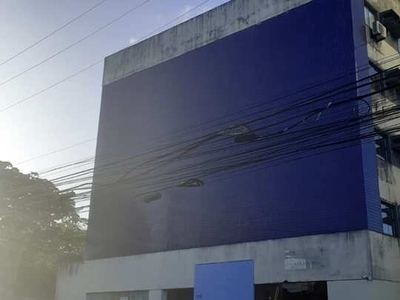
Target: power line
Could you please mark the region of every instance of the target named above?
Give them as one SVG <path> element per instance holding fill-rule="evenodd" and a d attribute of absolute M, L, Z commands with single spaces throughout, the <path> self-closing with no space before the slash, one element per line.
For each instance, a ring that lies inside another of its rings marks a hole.
<path fill-rule="evenodd" d="M 340 105 L 342 105 L 346 103 L 357 101 L 358 101 L 362 98 L 361 97 L 360 95 L 359 97 L 352 98 L 344 100 L 343 100 L 336 105 L 332 105 L 332 109 L 334 107 L 338 107 L 340 103 Z M 57 179 L 54 181 L 62 180 L 57 183 L 69 184 L 74 182 L 74 180 L 70 178 L 66 181 L 65 180 L 65 175 L 64 178 L 62 177 L 57 180 Z M 362 97 L 367 97 L 374 94 L 375 93 L 376 95 L 376 92 L 373 93 L 364 95 L 362 95 Z M 91 178 L 89 177 L 85 177 L 87 178 L 83 178 L 85 180 L 87 180 Z M 158 157 L 161 158 L 165 157 L 165 155 L 164 155 L 160 156 Z M 259 128 L 257 129 L 253 130 L 255 131 L 261 129 Z M 67 175 L 66 177 L 71 177 L 71 175 Z M 182 151 L 185 148 L 182 149 L 178 151 Z M 81 178 L 78 180 L 82 181 L 82 178 Z M 247 152 L 243 153 L 245 154 L 249 153 Z M 305 114 L 308 115 L 309 115 L 309 113 Z M 162 160 L 161 163 L 164 163 Z M 72 174 L 73 176 L 75 175 L 73 174 Z M 379 92 L 381 92 L 380 90 Z M 180 152 L 176 152 L 178 153 Z M 152 159 L 151 161 L 153 161 Z"/>
<path fill-rule="evenodd" d="M 357 86 L 357 88 L 358 88 L 358 87 Z M 352 99 L 352 101 L 353 101 L 353 100 Z M 396 108 L 397 110 L 397 107 Z"/>
<path fill-rule="evenodd" d="M 78 146 L 92 142 L 96 140 L 96 138 L 91 138 L 93 139 L 86 140 L 82 142 L 77 143 L 63 148 L 52 151 L 38 156 L 25 160 L 17 163 L 16 166 L 18 166 L 34 160 L 48 156 L 54 154 L 70 149 Z"/>
<path fill-rule="evenodd" d="M 50 86 L 34 94 L 14 103 L 0 110 L 0 113 L 12 108 L 15 106 L 35 97 L 40 94 L 66 81 L 76 76 L 81 73 L 86 71 L 94 66 L 103 62 L 103 60 L 101 60 L 89 66 L 84 68 L 73 74 Z M 168 25 L 174 21 L 190 13 L 194 10 L 205 4 L 206 3 L 210 0 L 206 0 L 201 3 L 195 7 L 180 15 L 176 18 L 172 20 L 161 26 L 152 32 L 156 32 L 161 29 Z M 394 57 L 390 60 L 386 62 L 389 62 L 392 60 L 396 60 L 398 55 L 394 54 L 389 56 L 382 59 L 382 62 L 390 57 Z M 127 12 L 128 15 L 131 12 Z M 0 83 L 0 87 L 2 84 L 4 83 Z M 139 40 L 143 40 L 143 38 L 142 38 Z M 145 38 L 149 35 L 147 35 L 144 38 Z"/>
<path fill-rule="evenodd" d="M 315 128 L 311 131 L 307 128 L 294 132 L 284 133 L 278 130 L 280 136 L 286 136 L 289 143 L 278 143 L 256 148 L 252 150 L 236 154 L 233 160 L 231 153 L 228 156 L 215 158 L 211 160 L 188 166 L 167 172 L 163 174 L 151 175 L 146 178 L 136 178 L 142 174 L 136 174 L 135 184 L 126 180 L 125 185 L 129 183 L 131 189 L 137 189 L 149 187 L 155 188 L 161 184 L 164 190 L 176 185 L 178 181 L 193 176 L 214 176 L 217 174 L 231 172 L 247 166 L 256 165 L 274 159 L 284 158 L 302 151 L 307 151 L 339 145 L 347 145 L 352 142 L 373 137 L 375 133 L 371 131 L 360 135 L 361 129 L 372 128 L 385 122 L 390 121 L 387 116 L 393 115 L 392 119 L 398 119 L 399 111 L 397 105 L 389 110 L 383 112 L 371 114 L 368 117 L 363 115 L 359 118 L 341 119 L 337 119 L 332 123 L 325 124 Z M 368 97 L 384 91 L 384 89 L 353 98 L 343 99 L 338 103 L 329 107 L 330 109 L 353 102 L 358 101 L 363 97 Z M 300 142 L 309 142 L 318 139 L 318 143 L 308 144 L 301 148 L 292 147 Z M 79 201 L 89 200 L 84 195 L 90 195 L 91 191 L 78 194 Z M 352 133 L 353 135 L 344 139 L 337 135 L 343 133 Z M 387 128 L 391 132 L 398 132 L 399 127 Z M 114 185 L 98 186 L 97 189 L 110 188 Z M 333 134 L 337 134 L 329 140 L 320 138 L 332 136 Z M 145 183 L 150 179 L 156 179 L 156 182 Z M 79 187 L 73 187 L 66 190 L 79 190 Z M 288 135 L 295 134 L 296 139 L 291 139 Z M 368 126 L 362 128 L 360 125 L 364 123 Z M 298 132 L 303 132 L 306 134 L 298 136 Z M 270 135 L 268 140 L 272 140 L 274 135 Z M 266 153 L 264 149 L 271 149 Z M 204 169 L 207 165 L 212 167 Z M 276 133 L 275 138 L 279 136 Z"/>
<path fill-rule="evenodd" d="M 0 83 L 0 87 L 7 83 L 19 77 L 32 70 L 63 53 L 75 46 L 86 40 L 101 31 L 105 29 L 126 16 L 132 13 L 144 5 L 151 1 L 152 0 L 145 0 L 131 9 L 104 25 L 93 31 L 89 34 L 80 39 L 50 56 L 36 64 L 13 76 Z"/>
<path fill-rule="evenodd" d="M 295 157 L 282 161 L 275 159 L 276 163 L 269 165 L 265 165 L 258 169 L 259 170 L 271 167 L 309 157 L 319 155 L 362 144 L 370 142 L 370 138 L 374 137 L 377 134 L 374 132 L 370 132 L 359 135 L 361 128 L 357 128 L 355 136 L 352 136 L 335 140 L 315 143 L 302 148 L 285 147 L 288 149 L 293 149 L 282 154 L 278 152 L 274 157 L 289 157 L 305 151 L 312 151 L 338 145 L 340 147 L 337 147 L 320 152 L 313 153 L 309 155 Z M 215 170 L 211 169 L 210 171 L 204 170 L 187 176 L 201 176 L 202 178 L 214 175 L 223 170 L 228 171 L 228 173 L 224 171 L 225 179 L 228 174 L 230 179 L 233 173 L 240 171 L 242 173 L 243 169 L 241 166 L 251 165 L 255 163 L 258 165 L 258 163 L 268 160 L 272 161 L 270 153 L 268 158 L 262 157 L 261 160 L 258 153 L 255 162 L 248 159 L 243 162 L 235 162 L 234 168 L 230 167 L 221 169 L 220 167 Z M 388 111 L 377 113 L 381 117 L 385 117 L 377 123 L 380 123 L 386 122 L 394 119 L 398 119 L 399 113 L 399 106 L 395 106 Z M 152 190 L 151 193 L 167 190 L 175 186 L 179 179 L 186 178 L 181 176 L 170 178 L 172 173 L 168 172 L 167 174 L 169 178 L 165 183 L 169 184 L 162 187 L 156 190 Z M 84 192 L 79 195 L 81 199 L 76 201 L 83 202 L 89 200 L 84 197 L 92 192 Z M 391 126 L 388 130 L 389 133 L 399 132 L 400 126 Z M 377 124 L 370 121 L 377 116 L 376 115 L 365 121 L 374 127 Z M 77 207 L 78 212 L 81 208 L 89 209 L 90 205 L 91 204 Z M 394 114 L 391 119 L 386 119 L 386 115 Z M 326 124 L 324 128 L 329 128 L 334 124 Z M 100 187 L 100 189 L 109 188 L 114 186 L 109 186 L 107 187 Z M 142 194 L 136 195 L 137 196 L 148 194 L 149 191 Z M 291 140 L 290 144 L 299 142 Z M 338 125 L 344 125 L 339 120 Z M 343 128 L 347 128 L 347 124 L 341 127 Z M 313 140 L 319 136 L 312 136 Z M 252 172 L 258 170 L 252 168 Z M 133 188 L 141 187 L 136 185 Z M 222 181 L 223 178 L 217 179 Z M 265 148 L 261 148 L 258 150 L 262 150 Z M 356 122 L 353 126 L 358 124 Z M 352 120 L 355 121 L 356 117 Z M 163 183 L 162 181 L 157 184 Z M 149 180 L 145 178 L 144 180 Z"/>
<path fill-rule="evenodd" d="M 20 165 L 24 163 L 56 153 L 75 147 L 88 142 L 96 140 L 94 137 L 92 140 L 86 141 L 81 142 L 55 150 L 55 151 L 45 154 L 17 163 L 16 165 Z M 248 107 L 239 111 L 230 114 L 214 119 L 195 125 L 191 127 L 192 129 L 208 123 L 214 122 L 222 119 L 228 116 L 232 116 L 245 111 L 264 105 L 264 101 L 262 103 Z M 331 81 L 331 80 L 325 81 L 321 83 L 313 85 L 310 87 L 285 95 L 279 97 L 273 100 L 274 101 L 278 100 L 292 96 L 296 94 L 327 83 Z M 263 111 L 259 111 L 246 116 L 252 116 L 250 115 L 258 114 Z M 28 100 L 35 96 L 31 96 L 24 100 Z M 187 129 L 179 132 L 180 133 L 187 132 Z M 363 78 L 361 81 L 369 79 L 369 78 Z M 387 59 L 386 56 L 382 61 Z M 100 61 L 94 64 L 103 62 Z M 72 77 L 76 75 L 73 73 Z M 223 124 L 217 124 L 222 126 Z M 336 81 L 336 79 L 331 79 Z M 350 83 L 350 85 L 352 84 L 354 83 Z M 44 92 L 44 90 L 40 92 Z"/>
<path fill-rule="evenodd" d="M 44 41 L 62 30 L 78 20 L 92 11 L 106 2 L 108 0 L 103 0 L 91 7 L 87 10 L 81 13 L 72 19 L 56 29 L 25 48 L 7 59 L 0 63 L 0 67 L 1 66 L 5 64 L 19 56 L 29 50 L 33 48 Z"/>
<path fill-rule="evenodd" d="M 48 90 L 68 80 L 93 67 L 98 64 L 102 63 L 103 60 L 96 62 L 88 67 L 81 70 L 67 77 L 61 81 L 54 84 L 34 94 L 27 97 L 4 108 L 0 110 L 0 113 L 11 108 L 31 99 Z M 28 159 L 17 163 L 16 166 L 44 157 L 67 150 L 80 145 L 91 142 L 97 140 L 94 138 L 89 140 L 80 142 L 55 150 L 51 152 Z M 202 2 L 198 5 L 170 21 L 159 27 L 155 30 L 145 36 L 141 38 L 141 41 L 145 39 L 149 36 L 179 19 L 195 10 L 211 0 L 207 0 Z M 67 26 L 78 18 L 78 17 L 66 24 L 61 29 L 61 27 L 52 34 L 54 34 L 58 31 Z M 84 13 L 85 14 L 104 3 L 104 2 L 108 0 L 104 0 L 95 6 L 90 10 Z M 14 57 L 22 53 L 22 50 L 21 53 L 17 53 Z M 0 66 L 7 62 L 7 61 L 1 63 Z M 32 45 L 31 48 L 36 45 Z M 13 57 L 8 60 L 11 60 Z M 80 17 L 84 15 L 82 14 Z M 25 51 L 29 49 L 23 50 Z"/>
<path fill-rule="evenodd" d="M 164 191 L 173 187 L 175 187 L 179 180 L 200 176 L 200 178 L 205 178 L 209 176 L 215 176 L 219 173 L 223 174 L 226 176 L 231 173 L 232 172 L 241 172 L 241 169 L 247 165 L 255 164 L 258 165 L 267 160 L 265 158 L 261 160 L 243 162 L 229 167 L 224 167 L 224 173 L 221 173 L 221 168 L 205 172 L 204 170 L 200 172 L 187 174 L 172 178 L 170 178 L 165 182 L 160 181 L 146 186 L 155 187 L 164 183 L 163 187 L 158 189 L 148 190 L 140 194 L 135 193 L 135 197 L 139 197 L 148 194 Z M 295 150 L 280 156 L 286 157 L 290 155 L 294 155 L 303 151 L 309 151 L 321 149 L 338 145 L 345 145 L 340 148 L 348 148 L 360 143 L 360 140 L 368 139 L 376 135 L 374 134 L 371 134 L 362 136 L 353 137 L 346 140 L 342 140 L 308 147 L 301 149 L 295 149 Z M 270 167 L 279 165 L 282 163 L 286 163 L 307 157 L 301 156 L 303 157 L 295 157 L 282 162 L 278 160 L 278 162 L 271 166 L 263 166 L 258 169 L 264 169 Z M 137 184 L 128 188 L 128 189 L 133 191 L 139 188 L 145 188 L 146 184 L 141 186 Z M 329 150 L 312 154 L 311 156 L 319 155 L 323 153 L 339 150 L 339 148 L 333 150 Z M 85 196 L 90 196 L 91 191 L 85 192 L 80 195 L 83 200 Z M 400 127 L 391 128 L 393 132 L 399 132 Z M 97 187 L 97 189 L 102 189 L 102 187 Z M 112 185 L 108 188 L 114 187 Z M 271 156 L 270 159 L 275 157 Z M 121 190 L 120 186 L 118 190 Z M 230 178 L 230 175 L 227 177 Z"/>
<path fill-rule="evenodd" d="M 307 145 L 302 150 L 288 145 L 294 145 L 300 141 L 288 138 L 286 139 L 289 143 L 283 144 L 279 142 L 280 150 L 271 152 L 267 152 L 268 156 L 264 154 L 260 157 L 260 151 L 267 149 L 271 149 L 271 145 L 256 148 L 251 151 L 253 155 L 245 158 L 240 161 L 232 160 L 232 155 L 229 155 L 222 160 L 226 161 L 220 166 L 214 164 L 215 158 L 205 164 L 211 165 L 212 169 L 201 169 L 193 173 L 192 170 L 196 170 L 195 165 L 184 167 L 185 169 L 189 168 L 191 172 L 184 174 L 180 174 L 182 170 L 169 171 L 163 175 L 168 177 L 162 181 L 162 177 L 154 184 L 137 185 L 137 183 L 149 181 L 149 178 L 141 178 L 140 181 L 135 180 L 135 184 L 129 188 L 142 188 L 148 186 L 156 186 L 164 183 L 168 183 L 169 187 L 176 186 L 177 182 L 190 176 L 201 176 L 203 177 L 217 174 L 223 171 L 235 170 L 244 166 L 261 163 L 275 157 L 286 157 L 304 150 L 305 151 L 316 149 L 323 148 L 337 144 L 345 144 L 349 142 L 364 139 L 371 137 L 374 133 L 359 134 L 360 130 L 359 123 L 355 122 L 359 119 L 365 119 L 363 122 L 370 126 L 375 126 L 379 116 L 381 123 L 390 120 L 386 118 L 392 112 L 394 120 L 398 118 L 399 112 L 397 105 L 389 111 L 372 115 L 366 120 L 364 115 L 360 118 L 350 118 L 349 121 L 353 122 L 352 128 L 356 128 L 356 135 L 346 139 L 325 140 L 323 144 L 319 141 L 315 144 Z M 348 124 L 343 123 L 345 119 L 339 120 L 335 119 L 335 123 L 329 123 L 322 126 L 318 127 L 310 134 L 303 130 L 307 135 L 303 136 L 302 139 L 309 137 L 309 139 L 313 140 L 326 134 L 330 135 L 339 133 L 345 129 L 348 131 Z M 85 201 L 85 195 L 90 194 L 90 192 L 79 193 L 80 201 Z M 115 185 L 109 185 L 107 186 L 99 186 L 97 189 L 109 188 Z M 228 165 L 224 165 L 229 161 L 233 161 Z M 201 162 L 200 166 L 204 166 L 205 162 Z M 221 156 L 216 161 L 221 162 Z M 178 173 L 178 177 L 171 176 Z M 397 127 L 390 130 L 394 130 L 398 131 Z M 248 154 L 251 152 L 247 151 L 243 153 Z M 322 132 L 319 128 L 325 128 Z M 333 132 L 331 127 L 335 127 Z M 151 175 L 153 180 L 155 175 Z M 347 99 L 342 102 L 346 103 Z M 376 122 L 371 122 L 373 120 Z"/>
<path fill-rule="evenodd" d="M 103 62 L 103 60 L 96 62 L 82 69 L 63 79 L 39 91 L 31 95 L 11 104 L 0 110 L 0 114 L 1 113 L 8 110 L 37 96 L 61 84 L 69 80 L 86 71 Z"/>
<path fill-rule="evenodd" d="M 374 118 L 367 119 L 367 120 L 363 122 L 367 122 L 368 124 L 372 124 L 372 128 L 373 127 L 377 124 L 376 120 L 376 116 L 374 116 Z M 347 129 L 347 125 L 343 127 L 343 120 L 339 121 L 336 125 L 342 126 L 338 128 L 342 130 Z M 214 168 L 214 164 L 221 161 L 221 157 L 219 157 L 208 162 L 212 164 Z M 394 118 L 398 119 L 398 108 L 397 106 L 392 109 L 392 111 L 396 114 Z M 164 176 L 168 176 L 168 180 L 171 180 L 171 175 L 172 175 L 171 171 L 168 171 Z M 150 178 L 145 178 L 142 180 L 145 180 L 154 179 L 154 175 L 151 175 Z M 328 124 L 327 129 L 328 130 L 330 130 L 330 127 L 334 124 Z M 230 159 L 232 158 L 232 157 L 231 153 L 226 157 Z M 358 139 L 359 128 L 357 126 L 357 136 L 356 136 Z M 188 166 L 191 171 L 195 165 L 191 165 L 193 166 Z M 139 179 L 136 175 L 135 178 L 135 184 Z M 246 151 L 241 154 L 246 154 L 246 156 L 249 152 L 250 151 Z M 258 160 L 258 154 L 256 153 L 255 159 Z M 312 139 L 315 139 L 316 135 L 312 135 Z M 248 164 L 248 158 L 245 159 L 246 164 Z M 387 119 L 383 119 L 383 122 L 389 121 Z M 359 125 L 358 124 L 358 123 L 354 123 L 353 126 Z M 385 111 L 384 114 L 388 114 L 388 111 Z M 336 129 L 336 133 L 341 132 Z M 262 150 L 265 148 L 263 147 L 258 150 Z M 292 143 L 295 141 L 291 140 L 290 142 Z M 200 164 L 204 165 L 204 161 Z M 176 178 L 172 180 L 174 180 L 176 184 Z M 315 133 L 318 133 L 318 130 L 316 130 Z M 362 138 L 361 134 L 359 138 Z M 193 174 L 196 176 L 199 174 Z M 295 143 L 298 142 L 296 139 Z M 379 114 L 376 115 L 379 116 Z M 187 168 L 187 166 L 184 167 Z M 140 176 L 140 174 L 137 175 Z M 376 122 L 371 122 L 374 121 Z M 100 188 L 101 190 L 101 185 Z"/>
<path fill-rule="evenodd" d="M 67 177 L 76 176 L 81 176 L 85 174 L 92 174 L 93 168 L 85 170 L 79 172 L 53 179 L 57 181 L 63 179 L 64 181 Z M 323 93 L 322 96 L 325 94 L 330 94 L 328 98 L 339 94 L 340 93 L 345 93 L 352 90 L 350 89 L 342 90 L 338 93 L 336 88 L 336 90 L 331 90 L 327 93 Z M 279 114 L 279 111 L 269 115 L 264 116 L 260 119 L 250 120 L 252 121 L 247 120 L 247 123 L 257 121 Z M 299 104 L 299 100 L 296 100 L 296 105 L 285 108 L 280 113 L 287 111 L 288 109 L 292 109 L 299 108 Z M 107 165 L 119 164 L 121 162 L 127 161 L 131 159 L 136 157 L 136 156 L 113 163 Z M 317 95 L 319 96 L 311 98 L 311 100 L 316 101 L 312 98 L 318 98 L 319 102 L 320 101 L 327 98 L 325 97 L 321 99 L 321 95 Z M 168 147 L 164 147 L 160 149 L 157 149 L 151 152 L 158 151 L 171 147 L 169 144 Z M 155 158 L 157 160 L 161 158 L 166 157 L 165 154 Z M 371 77 L 367 77 L 359 80 L 360 82 L 370 78 Z M 97 170 L 101 169 L 105 166 L 97 167 Z M 353 89 L 357 89 L 361 86 L 357 86 L 352 88 Z M 350 84 L 346 84 L 341 87 L 347 87 Z M 308 101 L 308 106 L 314 102 Z M 273 126 L 278 124 L 271 124 L 268 126 Z M 172 146 L 176 146 L 182 143 L 178 143 Z M 307 104 L 307 102 L 304 103 L 300 102 L 303 105 Z M 350 85 L 355 85 L 356 83 L 354 82 Z M 200 137 L 200 142 L 203 138 L 205 137 Z M 144 155 L 145 153 L 137 156 L 137 157 Z M 154 158 L 150 160 L 150 161 L 154 161 Z M 337 92 L 333 94 L 331 93 L 336 91 Z M 349 100 L 354 101 L 354 98 Z M 139 166 L 135 166 L 136 169 Z M 283 121 L 278 122 L 282 123 Z M 184 151 L 184 147 L 182 151 Z M 195 138 L 198 139 L 199 141 L 199 138 Z M 173 154 L 174 152 L 170 153 Z M 189 141 L 184 141 L 187 142 Z"/>
<path fill-rule="evenodd" d="M 0 113 L 1 113 L 14 107 L 35 97 L 66 81 L 67 81 L 80 74 L 84 72 L 98 64 L 100 64 L 103 62 L 103 58 L 102 60 L 96 62 L 92 64 L 61 80 L 38 92 L 27 97 L 8 106 L 2 109 L 0 109 Z M 182 14 L 176 18 L 174 19 L 178 19 L 190 13 L 194 10 L 208 2 L 210 0 L 205 0 L 207 1 L 204 1 L 199 5 Z M 389 62 L 392 60 L 396 60 L 398 55 L 397 54 L 393 54 L 382 59 L 381 61 L 385 63 Z M 168 24 L 172 22 L 168 22 L 155 30 L 152 32 L 156 32 L 160 29 L 164 28 Z M 263 105 L 262 103 L 251 107 L 250 108 L 250 109 L 259 106 Z M 393 58 L 388 60 L 389 57 L 393 57 Z M 248 110 L 249 108 L 245 109 Z M 236 114 L 237 112 L 233 113 Z"/>
<path fill-rule="evenodd" d="M 100 60 L 84 68 L 69 76 L 65 78 L 34 94 L 27 97 L 8 106 L 2 109 L 0 109 L 0 113 L 1 113 L 18 105 L 37 96 L 42 93 L 49 90 L 54 87 L 66 81 L 71 79 L 76 76 L 99 64 L 103 63 L 103 59 Z M 182 17 L 190 13 L 195 9 L 193 8 L 182 14 L 179 16 Z M 157 30 L 161 29 L 165 27 L 165 23 L 164 25 L 160 26 Z M 203 4 L 204 4 L 210 0 L 208 0 L 203 2 Z M 152 0 L 148 0 L 146 1 L 150 1 Z"/>
<path fill-rule="evenodd" d="M 63 170 L 68 168 L 72 168 L 72 169 L 77 167 L 89 164 L 93 164 L 95 159 L 95 156 L 91 156 L 78 160 L 55 166 L 49 167 L 49 168 L 38 171 L 36 172 L 41 176 L 45 174 L 51 174 L 53 175 L 58 173 L 63 172 Z"/>
<path fill-rule="evenodd" d="M 189 11 L 183 14 L 182 14 L 176 18 L 160 27 L 161 28 L 162 28 L 170 24 L 176 20 L 189 13 L 193 10 L 196 9 L 202 5 L 209 1 L 204 1 Z M 34 159 L 43 157 L 58 152 L 65 150 L 63 149 L 68 149 L 74 147 L 75 145 L 79 145 L 82 143 L 78 143 L 73 145 L 72 145 L 55 151 L 47 154 L 41 155 L 38 157 L 30 159 L 30 160 L 34 160 Z M 28 100 L 37 95 L 38 94 L 35 94 L 16 103 L 4 109 L 5 110 L 9 108 L 14 107 L 13 106 L 25 101 Z M 69 79 L 77 75 L 77 72 L 69 77 L 64 80 L 64 81 Z M 41 93 L 45 91 L 54 86 L 54 85 L 50 87 L 39 92 L 40 93 Z M 87 70 L 85 69 L 80 71 L 79 72 L 79 73 Z M 94 64 L 102 63 L 101 62 L 101 61 L 98 62 Z M 383 59 L 381 60 L 386 60 L 387 58 L 387 57 Z M 24 162 L 20 162 L 19 164 L 26 162 L 25 160 Z M 158 30 L 158 29 L 154 31 L 153 32 L 159 31 Z M 1 113 L 4 110 L 0 110 Z M 237 115 L 237 112 L 233 113 Z M 252 108 L 254 107 L 249 107 Z M 247 107 L 246 110 L 248 109 Z M 86 141 L 82 142 L 83 143 Z"/>

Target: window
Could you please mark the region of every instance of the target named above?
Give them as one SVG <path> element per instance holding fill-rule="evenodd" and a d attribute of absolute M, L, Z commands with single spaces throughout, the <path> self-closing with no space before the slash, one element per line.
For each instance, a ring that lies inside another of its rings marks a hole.
<path fill-rule="evenodd" d="M 379 159 L 390 162 L 390 147 L 389 138 L 386 134 L 382 133 L 376 132 L 375 138 L 375 142 L 376 154 Z"/>
<path fill-rule="evenodd" d="M 392 205 L 385 202 L 381 202 L 381 215 L 383 223 L 383 233 L 392 236 L 397 236 L 396 208 L 396 207 Z"/>
<path fill-rule="evenodd" d="M 377 13 L 371 8 L 366 6 L 364 7 L 365 19 L 365 24 L 371 28 L 372 30 L 373 26 L 373 24 L 376 20 L 377 22 Z"/>

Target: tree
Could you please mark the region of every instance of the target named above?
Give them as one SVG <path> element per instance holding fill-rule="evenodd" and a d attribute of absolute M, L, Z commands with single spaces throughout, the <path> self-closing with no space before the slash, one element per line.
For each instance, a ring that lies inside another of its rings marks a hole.
<path fill-rule="evenodd" d="M 0 247 L 11 249 L 14 255 L 14 265 L 17 270 L 14 285 L 14 292 L 21 296 L 30 296 L 34 295 L 39 299 L 51 299 L 53 294 L 57 268 L 61 264 L 81 260 L 85 236 L 86 220 L 80 218 L 75 207 L 74 192 L 62 192 L 50 181 L 40 178 L 37 173 L 24 174 L 7 162 L 0 162 Z"/>

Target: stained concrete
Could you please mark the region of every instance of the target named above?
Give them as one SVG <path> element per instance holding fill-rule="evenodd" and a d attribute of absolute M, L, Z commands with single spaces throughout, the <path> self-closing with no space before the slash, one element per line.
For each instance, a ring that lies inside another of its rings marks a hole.
<path fill-rule="evenodd" d="M 344 281 L 328 282 L 328 300 L 354 300 L 358 299 L 367 300 L 398 300 L 400 297 L 400 283 L 393 282 L 387 281 L 371 280 L 360 280 L 356 281 Z"/>
<path fill-rule="evenodd" d="M 366 2 L 370 4 L 373 8 L 379 12 L 381 12 L 392 9 L 398 13 L 399 15 L 400 13 L 400 1 L 398 0 L 367 0 Z"/>
<path fill-rule="evenodd" d="M 194 287 L 194 271 L 197 264 L 246 260 L 253 260 L 255 268 L 255 284 L 305 281 L 357 280 L 372 275 L 369 247 L 369 231 L 359 231 L 350 233 L 342 233 L 292 238 L 192 249 L 88 261 L 65 270 L 59 273 L 56 300 L 85 300 L 85 293 L 96 292 L 175 289 Z"/>
<path fill-rule="evenodd" d="M 313 0 L 232 0 L 227 3 L 199 16 L 159 34 L 118 52 L 106 58 L 104 72 L 103 85 L 109 84 L 132 74 L 146 69 L 173 58 L 228 36 L 281 14 L 287 11 L 310 2 Z"/>
<path fill-rule="evenodd" d="M 372 232 L 370 234 L 370 242 L 372 265 L 372 277 L 375 279 L 391 281 L 400 283 L 400 240 L 397 238 Z M 399 296 L 400 299 L 400 293 Z"/>

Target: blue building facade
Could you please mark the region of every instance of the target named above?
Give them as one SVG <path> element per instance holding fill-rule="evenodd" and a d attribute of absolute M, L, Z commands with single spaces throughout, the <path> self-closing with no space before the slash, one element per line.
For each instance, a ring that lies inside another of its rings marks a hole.
<path fill-rule="evenodd" d="M 99 131 L 94 189 L 89 227 L 88 257 L 92 259 L 310 235 L 371 229 L 378 231 L 382 229 L 374 147 L 371 142 L 366 146 L 357 141 L 348 144 L 328 145 L 359 134 L 357 126 L 341 129 L 339 124 L 357 116 L 359 105 L 356 83 L 357 79 L 352 7 L 352 2 L 345 0 L 315 0 L 278 16 L 194 50 L 104 86 Z M 233 137 L 206 138 L 236 124 L 245 124 L 260 140 L 250 143 L 235 143 Z M 115 157 L 127 158 L 135 157 L 122 164 L 113 176 L 105 178 L 102 165 L 115 161 Z M 193 177 L 201 179 L 205 184 L 195 188 L 176 187 L 179 183 Z M 372 188 L 365 190 L 365 179 L 372 177 Z M 149 203 L 144 200 L 155 193 L 160 199 Z M 197 145 L 193 149 L 182 155 L 190 145 Z M 161 150 L 175 142 L 179 145 Z M 371 160 L 370 167 L 364 163 Z"/>

